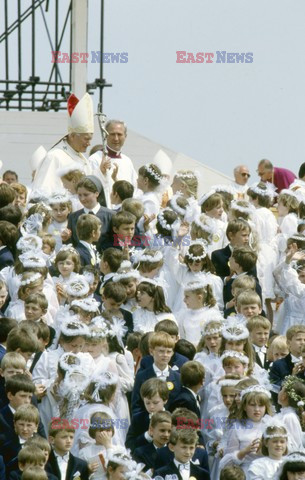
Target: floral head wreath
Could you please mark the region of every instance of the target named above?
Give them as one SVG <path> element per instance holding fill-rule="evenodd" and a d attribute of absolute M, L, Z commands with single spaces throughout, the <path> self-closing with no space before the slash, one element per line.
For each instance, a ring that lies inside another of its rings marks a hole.
<path fill-rule="evenodd" d="M 304 409 L 305 403 L 305 398 L 298 395 L 293 387 L 296 382 L 297 381 L 301 383 L 305 384 L 305 382 L 300 378 L 291 375 L 286 377 L 282 385 L 285 391 L 291 399 L 295 401 L 298 407 L 303 407 Z"/>
<path fill-rule="evenodd" d="M 159 183 L 161 183 L 163 177 L 156 172 L 154 170 L 152 167 L 152 164 L 146 164 L 145 167 L 146 172 L 152 177 Z"/>
<path fill-rule="evenodd" d="M 157 263 L 163 260 L 163 255 L 161 251 L 160 250 L 156 251 L 154 251 L 154 254 L 146 254 L 144 249 L 144 252 L 140 251 L 136 251 L 133 256 L 133 263 L 147 262 L 150 263 Z"/>
<path fill-rule="evenodd" d="M 184 291 L 191 291 L 195 290 L 204 289 L 208 284 L 208 282 L 204 280 L 199 280 L 201 281 L 196 281 L 190 282 L 184 285 L 183 288 Z"/>
<path fill-rule="evenodd" d="M 106 323 L 104 318 L 100 316 L 96 316 L 98 317 L 94 317 L 89 328 L 89 333 L 88 337 L 93 339 L 95 338 L 99 339 L 102 338 L 106 338 L 109 333 L 109 331 Z"/>
<path fill-rule="evenodd" d="M 285 194 L 291 196 L 295 198 L 299 201 L 299 197 L 300 198 L 296 191 L 288 189 L 285 189 L 281 190 L 281 191 L 279 195 Z"/>
<path fill-rule="evenodd" d="M 249 362 L 249 358 L 245 355 L 239 352 L 235 351 L 226 350 L 222 355 L 220 358 L 220 360 L 222 363 L 224 359 L 229 358 L 237 358 L 243 364 L 248 364 Z"/>
<path fill-rule="evenodd" d="M 208 233 L 209 235 L 213 235 L 215 232 L 214 228 L 213 227 L 208 225 L 202 221 L 199 215 L 195 217 L 193 221 L 198 226 L 204 231 Z"/>
<path fill-rule="evenodd" d="M 257 195 L 266 196 L 271 197 L 269 198 L 274 198 L 277 196 L 276 189 L 275 185 L 269 182 L 264 183 L 264 184 L 266 187 L 266 189 L 263 189 L 259 187 L 259 183 L 261 183 L 262 182 L 257 182 L 250 186 L 250 190 L 257 194 Z"/>
<path fill-rule="evenodd" d="M 112 453 L 109 453 L 108 457 L 108 461 L 127 467 L 130 470 L 132 467 L 134 462 L 129 452 L 122 448 L 122 451 L 116 451 Z"/>
<path fill-rule="evenodd" d="M 295 234 L 291 236 L 290 235 L 289 239 L 299 241 L 305 241 L 305 235 L 301 234 Z"/>
<path fill-rule="evenodd" d="M 246 388 L 240 392 L 240 397 L 242 400 L 244 396 L 251 393 L 260 393 L 265 394 L 270 400 L 271 396 L 271 393 L 266 389 L 260 385 L 253 385 L 251 386 Z"/>
<path fill-rule="evenodd" d="M 85 298 L 83 299 L 76 299 L 71 302 L 71 306 L 76 306 L 87 312 L 92 312 L 90 313 L 99 312 L 99 302 L 98 302 L 93 298 Z"/>
<path fill-rule="evenodd" d="M 279 437 L 282 438 L 286 438 L 288 437 L 286 428 L 284 424 L 275 418 L 271 417 L 270 418 L 265 425 L 265 429 L 263 433 L 263 437 L 264 439 L 275 438 Z M 279 429 L 284 429 L 285 431 L 284 433 L 280 433 L 274 432 L 267 433 L 268 429 L 272 430 Z"/>
<path fill-rule="evenodd" d="M 177 199 L 180 198 L 184 198 L 182 194 L 181 193 L 177 193 L 171 198 L 169 203 L 172 209 L 173 210 L 178 214 L 182 216 L 184 216 L 186 213 L 187 208 L 180 207 L 177 202 Z"/>
<path fill-rule="evenodd" d="M 34 234 L 38 232 L 42 228 L 43 220 L 44 215 L 40 213 L 36 213 L 31 215 L 24 221 L 23 226 L 24 230 L 29 234 Z"/>
<path fill-rule="evenodd" d="M 239 202 L 233 199 L 231 202 L 230 207 L 231 210 L 234 210 L 251 215 L 255 212 L 255 207 L 251 204 L 247 202 L 249 204 L 246 206 L 242 206 L 237 203 Z"/>
<path fill-rule="evenodd" d="M 213 188 L 217 193 L 222 192 L 228 193 L 232 195 L 236 194 L 235 193 L 235 191 L 233 187 L 229 185 L 221 184 L 217 185 L 214 185 Z"/>
<path fill-rule="evenodd" d="M 38 189 L 34 189 L 36 190 L 32 190 L 29 196 L 28 202 L 31 204 L 40 203 L 46 203 L 48 202 L 48 198 L 47 194 L 44 190 Z"/>
<path fill-rule="evenodd" d="M 202 336 L 206 336 L 220 334 L 222 331 L 223 326 L 221 325 L 218 326 L 220 327 L 213 328 L 209 328 L 209 325 L 206 324 L 202 330 L 201 334 Z M 219 322 L 221 321 L 220 319 Z M 213 321 L 212 319 L 211 321 Z"/>
<path fill-rule="evenodd" d="M 101 372 L 99 373 L 97 378 L 91 380 L 94 384 L 95 382 L 95 387 L 93 392 L 91 396 L 93 400 L 95 400 L 97 403 L 101 401 L 100 395 L 99 394 L 99 390 L 101 390 L 107 387 L 107 386 L 117 384 L 118 380 L 118 376 L 115 374 L 109 371 L 105 372 Z"/>
<path fill-rule="evenodd" d="M 21 286 L 24 286 L 29 285 L 37 280 L 42 279 L 42 275 L 38 272 L 36 272 L 32 274 L 30 278 L 23 280 L 20 283 Z"/>
<path fill-rule="evenodd" d="M 59 254 L 59 252 L 63 252 L 67 251 L 74 254 L 78 254 L 77 250 L 74 248 L 72 244 L 68 244 L 66 245 L 62 245 L 62 246 L 58 252 Z"/>
<path fill-rule="evenodd" d="M 84 323 L 80 322 L 76 316 L 73 317 L 71 317 L 62 323 L 60 329 L 61 333 L 65 335 L 66 336 L 74 336 L 72 337 L 81 336 L 90 336 L 89 329 Z"/>
<path fill-rule="evenodd" d="M 226 378 L 219 381 L 218 384 L 221 387 L 229 387 L 233 386 L 235 387 L 240 381 L 240 379 L 226 379 Z"/>
<path fill-rule="evenodd" d="M 56 204 L 65 203 L 69 201 L 70 201 L 70 199 L 68 193 L 64 191 L 65 192 L 56 192 L 52 193 L 48 199 L 48 203 L 49 205 Z"/>
<path fill-rule="evenodd" d="M 131 278 L 137 279 L 140 278 L 140 275 L 138 271 L 139 270 L 131 269 L 124 272 L 123 270 L 121 273 L 117 273 L 112 277 L 112 281 L 117 282 L 119 282 L 124 279 Z"/>
<path fill-rule="evenodd" d="M 196 239 L 198 240 L 191 241 L 191 242 L 186 253 L 187 257 L 193 260 L 203 260 L 207 255 L 205 248 L 206 248 L 206 242 L 205 242 L 201 239 Z M 200 255 L 195 255 L 191 253 L 190 252 L 190 247 L 194 245 L 199 245 L 202 247 L 203 251 L 204 252 Z"/>
<path fill-rule="evenodd" d="M 44 267 L 46 266 L 46 262 L 44 258 L 42 257 L 40 252 L 28 251 L 18 256 L 22 264 L 25 268 L 32 267 Z"/>
<path fill-rule="evenodd" d="M 214 188 L 212 189 L 208 192 L 202 195 L 198 201 L 198 203 L 200 206 L 207 201 L 209 197 L 216 193 L 217 193 L 215 189 Z"/>
<path fill-rule="evenodd" d="M 42 240 L 39 236 L 31 234 L 26 234 L 19 239 L 16 245 L 17 249 L 23 253 L 30 251 L 36 253 L 41 251 L 42 247 Z"/>
<path fill-rule="evenodd" d="M 185 173 L 182 171 L 177 171 L 174 175 L 174 177 L 181 178 L 181 179 L 188 178 L 195 178 L 198 180 L 201 176 L 200 172 L 199 172 L 196 170 L 192 171 L 188 171 L 187 173 Z"/>
<path fill-rule="evenodd" d="M 85 278 L 81 275 L 75 275 L 67 284 L 66 289 L 66 293 L 71 296 L 80 297 L 81 297 L 88 294 L 90 289 L 89 284 Z"/>
<path fill-rule="evenodd" d="M 76 368 L 81 366 L 81 359 L 77 356 L 79 355 L 69 352 L 65 352 L 60 358 L 58 363 L 62 370 L 66 371 L 66 372 L 75 370 Z"/>
<path fill-rule="evenodd" d="M 156 287 L 161 286 L 157 281 L 151 278 L 145 277 L 141 277 L 140 282 L 139 284 L 144 283 L 148 283 L 155 286 Z"/>
<path fill-rule="evenodd" d="M 179 218 L 178 218 L 171 224 L 167 223 L 167 222 L 164 217 L 164 212 L 168 211 L 172 211 L 172 210 L 168 208 L 164 208 L 159 214 L 158 213 L 157 220 L 161 226 L 161 227 L 170 232 L 172 232 L 173 237 L 177 237 L 179 229 L 181 225 L 181 222 Z"/>
<path fill-rule="evenodd" d="M 305 469 L 305 451 L 300 452 L 300 451 L 296 452 L 293 452 L 283 457 L 283 459 L 280 467 L 278 471 L 277 470 L 277 475 L 276 480 L 280 479 L 284 470 L 286 464 L 289 463 L 304 463 L 304 471 Z"/>
<path fill-rule="evenodd" d="M 145 466 L 143 463 L 139 463 L 133 462 L 131 465 L 129 470 L 124 474 L 126 479 L 127 480 L 151 480 L 152 477 L 143 471 L 143 468 L 145 468 Z"/>
<path fill-rule="evenodd" d="M 240 340 L 246 340 L 249 336 L 249 330 L 242 324 L 233 320 L 229 321 L 231 322 L 223 326 L 222 332 L 222 336 L 227 340 L 239 341 Z"/>

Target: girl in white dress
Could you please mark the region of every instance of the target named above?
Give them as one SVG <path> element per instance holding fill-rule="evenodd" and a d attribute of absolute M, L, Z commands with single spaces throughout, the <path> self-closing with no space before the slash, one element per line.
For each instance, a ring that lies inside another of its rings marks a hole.
<path fill-rule="evenodd" d="M 227 223 L 222 220 L 223 214 L 224 213 L 222 196 L 214 190 L 212 190 L 205 194 L 199 199 L 198 203 L 201 207 L 202 213 L 205 213 L 208 218 L 207 223 L 213 230 L 212 242 L 209 253 L 211 254 L 212 251 L 220 249 L 226 246 L 228 242 L 226 235 L 226 231 Z"/>
<path fill-rule="evenodd" d="M 262 453 L 264 457 L 254 460 L 249 467 L 247 474 L 247 480 L 274 480 L 274 479 L 279 468 L 282 463 L 282 457 L 288 453 L 288 437 L 286 428 L 282 425 L 274 420 L 270 420 L 270 425 L 268 425 L 263 433 L 262 442 Z"/>
<path fill-rule="evenodd" d="M 181 338 L 185 339 L 197 346 L 201 336 L 201 331 L 208 320 L 213 319 L 221 318 L 216 302 L 212 292 L 212 287 L 206 281 L 206 279 L 202 279 L 188 283 L 184 286 L 184 299 L 185 307 L 181 309 L 177 315 L 177 319 L 179 326 Z"/>
<path fill-rule="evenodd" d="M 138 271 L 131 268 L 121 268 L 116 272 L 112 278 L 112 282 L 118 282 L 124 286 L 126 290 L 127 300 L 122 304 L 122 308 L 132 313 L 136 310 L 138 306 L 137 302 L 136 297 L 137 286 L 139 281 L 140 275 Z"/>
<path fill-rule="evenodd" d="M 139 308 L 135 311 L 133 315 L 134 331 L 139 331 L 143 333 L 154 331 L 155 326 L 160 320 L 169 319 L 176 321 L 170 309 L 166 304 L 163 289 L 155 281 L 147 278 L 138 285 L 136 295 Z"/>
<path fill-rule="evenodd" d="M 43 287 L 44 281 L 43 277 L 40 273 L 36 272 L 26 272 L 22 274 L 21 279 L 20 285 L 18 289 L 18 300 L 12 301 L 9 304 L 7 309 L 5 313 L 8 317 L 14 318 L 20 321 L 25 319 L 24 305 L 24 301 L 29 295 L 43 292 Z"/>
<path fill-rule="evenodd" d="M 249 188 L 247 192 L 251 203 L 255 208 L 256 210 L 252 218 L 255 225 L 258 236 L 260 242 L 266 243 L 270 243 L 278 232 L 278 225 L 274 215 L 269 209 L 276 194 L 273 185 L 269 183 L 260 182 L 252 185 Z"/>
<path fill-rule="evenodd" d="M 68 194 L 64 192 L 60 192 L 54 193 L 49 197 L 49 204 L 52 210 L 52 220 L 48 228 L 48 233 L 52 235 L 56 242 L 55 250 L 56 254 L 62 247 L 62 243 L 61 232 L 67 228 L 68 220 L 68 216 L 72 211 L 72 204 Z"/>
<path fill-rule="evenodd" d="M 67 297 L 66 290 L 66 286 L 73 277 L 79 272 L 80 268 L 80 257 L 78 252 L 74 249 L 72 245 L 64 245 L 59 251 L 56 256 L 54 264 L 60 274 L 58 277 L 52 277 L 56 290 L 58 298 L 60 304 L 65 304 Z"/>
<path fill-rule="evenodd" d="M 174 272 L 176 280 L 180 287 L 177 293 L 174 308 L 174 312 L 178 311 L 184 306 L 183 303 L 184 293 L 182 285 L 192 282 L 204 280 L 212 287 L 214 297 L 216 299 L 219 310 L 223 311 L 223 283 L 220 277 L 214 275 L 215 269 L 206 251 L 203 241 L 199 239 L 191 242 L 184 257 L 184 265 L 177 260 L 171 267 Z"/>
<path fill-rule="evenodd" d="M 305 456 L 304 451 L 300 452 L 296 451 L 286 456 L 283 460 L 282 464 L 277 473 L 276 480 L 303 480 L 305 477 Z"/>
<path fill-rule="evenodd" d="M 110 456 L 116 452 L 122 451 L 122 447 L 112 445 L 112 439 L 115 433 L 115 428 L 121 428 L 120 423 L 115 421 L 108 413 L 102 411 L 100 412 L 96 412 L 90 416 L 90 426 L 88 431 L 89 435 L 94 441 L 95 443 L 91 444 L 86 447 L 80 449 L 79 453 L 79 457 L 88 462 L 91 471 L 96 472 L 90 478 L 93 480 L 96 478 L 100 478 L 97 471 L 99 467 L 105 471 Z M 99 462 L 95 461 L 97 460 L 96 456 L 99 456 Z"/>
<path fill-rule="evenodd" d="M 266 421 L 272 413 L 271 396 L 270 392 L 258 385 L 245 388 L 241 393 L 241 403 L 237 414 L 236 421 L 228 433 L 227 444 L 224 449 L 224 456 L 220 463 L 220 469 L 230 463 L 236 463 L 240 465 L 246 473 L 252 461 L 260 457 L 259 450 L 262 434 L 265 428 Z"/>
<path fill-rule="evenodd" d="M 280 229 L 280 232 L 286 236 L 286 238 L 296 233 L 298 225 L 298 215 L 299 202 L 296 194 L 293 190 L 283 189 L 277 199 L 278 203 L 278 221 Z"/>
<path fill-rule="evenodd" d="M 205 325 L 202 331 L 202 336 L 197 347 L 197 352 L 194 358 L 194 360 L 198 361 L 204 365 L 206 372 L 204 385 L 207 386 L 214 378 L 218 378 L 224 374 L 219 354 L 222 338 L 221 334 L 223 325 L 221 320 L 209 320 Z M 204 399 L 204 394 L 200 396 Z"/>
<path fill-rule="evenodd" d="M 152 164 L 148 164 L 141 167 L 138 172 L 137 186 L 143 193 L 138 199 L 143 203 L 144 209 L 144 214 L 150 217 L 153 215 L 156 217 L 160 210 L 160 198 L 157 190 L 160 186 L 162 182 L 162 174 L 160 170 L 156 165 Z M 139 223 L 138 226 L 142 229 Z M 156 224 L 155 220 L 153 223 Z"/>
<path fill-rule="evenodd" d="M 296 450 L 302 448 L 303 435 L 301 425 L 301 417 L 304 410 L 305 400 L 305 383 L 300 379 L 294 376 L 287 376 L 282 384 L 281 390 L 278 395 L 278 403 L 282 407 L 280 412 L 276 416 L 277 419 L 283 423 L 288 433 L 288 443 L 289 451 Z"/>

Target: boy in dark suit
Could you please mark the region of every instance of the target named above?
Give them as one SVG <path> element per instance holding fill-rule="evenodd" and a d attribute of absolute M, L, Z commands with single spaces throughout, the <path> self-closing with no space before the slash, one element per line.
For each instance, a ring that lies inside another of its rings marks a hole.
<path fill-rule="evenodd" d="M 257 258 L 257 254 L 249 247 L 240 247 L 234 249 L 229 260 L 230 262 L 230 270 L 231 274 L 229 278 L 224 281 L 223 296 L 224 302 L 224 306 L 233 298 L 232 289 L 232 284 L 235 278 L 241 275 L 250 275 L 252 271 L 256 264 Z M 262 298 L 262 291 L 257 278 L 255 278 L 256 284 L 255 289 L 258 295 Z"/>
<path fill-rule="evenodd" d="M 169 397 L 169 392 L 165 382 L 157 378 L 151 378 L 144 382 L 140 389 L 140 396 L 144 403 L 146 410 L 138 413 L 133 416 L 127 434 L 125 446 L 133 452 L 135 448 L 146 444 L 152 441 L 152 439 L 149 433 L 149 425 L 151 416 L 159 411 L 163 411 Z"/>
<path fill-rule="evenodd" d="M 140 397 L 140 388 L 143 382 L 151 378 L 157 377 L 166 382 L 169 392 L 169 400 L 167 406 L 169 407 L 180 391 L 181 387 L 180 378 L 180 374 L 169 367 L 169 363 L 174 351 L 175 342 L 171 336 L 165 332 L 157 332 L 152 334 L 149 340 L 149 348 L 154 360 L 152 366 L 147 368 L 143 371 L 139 371 L 136 375 L 132 398 L 132 414 L 134 414 L 145 409 L 144 404 Z"/>
<path fill-rule="evenodd" d="M 12 318 L 7 318 L 3 317 L 1 318 L 0 319 L 0 364 L 2 359 L 6 353 L 6 345 L 7 337 L 10 331 L 18 325 L 18 321 Z"/>
<path fill-rule="evenodd" d="M 46 462 L 46 458 L 43 452 L 39 447 L 35 446 L 29 446 L 25 445 L 20 451 L 18 455 L 18 469 L 13 470 L 9 473 L 8 478 L 10 480 L 21 480 L 23 471 L 24 471 L 30 467 L 37 467 L 44 468 Z M 50 473 L 46 473 L 49 480 L 57 480 L 57 477 Z"/>
<path fill-rule="evenodd" d="M 205 370 L 202 364 L 196 361 L 189 361 L 184 364 L 181 368 L 180 373 L 181 377 L 180 378 L 182 386 L 180 392 L 171 404 L 169 408 L 172 413 L 176 408 L 183 407 L 195 413 L 200 418 L 200 398 L 198 394 L 203 385 L 205 377 Z"/>
<path fill-rule="evenodd" d="M 124 320 L 129 333 L 133 331 L 133 317 L 131 313 L 120 306 L 125 302 L 127 296 L 125 287 L 119 283 L 109 281 L 102 290 L 102 311 L 108 313 L 112 316 L 123 317 Z"/>
<path fill-rule="evenodd" d="M 150 421 L 149 428 L 149 434 L 152 438 L 152 442 L 145 444 L 147 445 L 137 447 L 133 454 L 133 459 L 139 463 L 145 463 L 145 470 L 151 469 L 155 469 L 155 463 L 158 449 L 161 448 L 167 444 L 169 440 L 172 427 L 171 416 L 169 412 L 164 411 L 162 412 L 158 412 L 153 414 Z"/>
<path fill-rule="evenodd" d="M 101 234 L 102 225 L 100 219 L 94 215 L 90 214 L 83 214 L 78 217 L 76 225 L 76 229 L 78 240 L 75 245 L 75 249 L 76 249 L 80 256 L 81 265 L 83 266 L 88 265 L 99 266 L 99 258 L 98 253 L 95 246 L 99 239 Z"/>
<path fill-rule="evenodd" d="M 157 332 L 165 332 L 172 336 L 176 343 L 179 339 L 179 332 L 178 325 L 174 321 L 169 319 L 165 319 L 158 322 L 155 326 L 154 331 Z M 172 369 L 179 371 L 183 364 L 187 362 L 188 358 L 174 351 L 174 353 L 170 360 L 169 364 Z M 140 365 L 140 370 L 150 367 L 153 363 L 153 358 L 150 354 L 142 358 Z"/>
<path fill-rule="evenodd" d="M 0 248 L 1 246 L 0 255 L 0 270 L 15 263 L 14 257 L 12 252 L 15 248 L 18 237 L 18 229 L 11 223 L 7 221 L 2 220 L 0 223 Z"/>
<path fill-rule="evenodd" d="M 251 230 L 249 224 L 244 220 L 240 219 L 236 219 L 229 222 L 226 230 L 226 234 L 229 241 L 230 242 L 225 248 L 213 251 L 211 259 L 213 264 L 216 270 L 216 274 L 221 277 L 224 278 L 230 275 L 229 259 L 230 259 L 233 249 L 243 246 L 247 246 L 249 243 L 249 237 Z M 250 273 L 256 275 L 256 271 Z"/>
<path fill-rule="evenodd" d="M 290 353 L 285 357 L 275 361 L 272 365 L 270 371 L 270 379 L 271 383 L 281 387 L 282 383 L 286 376 L 291 375 L 296 364 L 300 364 L 302 360 L 301 356 L 302 348 L 305 344 L 305 325 L 294 325 L 287 330 L 286 335 L 287 343 Z M 294 373 L 298 373 L 297 371 Z"/>
<path fill-rule="evenodd" d="M 56 476 L 60 480 L 73 480 L 73 479 L 78 471 L 80 480 L 89 480 L 89 471 L 87 463 L 83 460 L 74 456 L 70 453 L 73 443 L 75 430 L 70 428 L 63 427 L 59 429 L 52 429 L 52 425 L 49 430 L 49 441 L 52 447 L 52 448 L 46 470 Z"/>
<path fill-rule="evenodd" d="M 210 475 L 208 471 L 193 463 L 191 460 L 194 454 L 198 437 L 196 431 L 189 429 L 181 429 L 173 428 L 170 436 L 169 445 L 170 450 L 174 453 L 174 459 L 168 465 L 156 470 L 154 473 L 154 477 L 161 475 L 164 479 L 166 475 L 176 475 L 179 480 L 187 480 L 192 477 L 197 480 L 210 480 Z"/>
<path fill-rule="evenodd" d="M 252 344 L 255 354 L 255 362 L 262 368 L 268 370 L 269 366 L 269 363 L 267 359 L 267 343 L 269 339 L 271 328 L 271 324 L 268 319 L 264 317 L 259 315 L 255 315 L 249 319 L 247 323 L 247 327 L 250 333 L 250 340 Z"/>

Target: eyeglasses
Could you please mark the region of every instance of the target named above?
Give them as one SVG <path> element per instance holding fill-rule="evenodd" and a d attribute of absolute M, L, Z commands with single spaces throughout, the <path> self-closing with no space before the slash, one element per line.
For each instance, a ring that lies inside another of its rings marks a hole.
<path fill-rule="evenodd" d="M 249 179 L 251 175 L 248 173 L 241 173 L 241 176 L 245 177 L 249 177 Z"/>

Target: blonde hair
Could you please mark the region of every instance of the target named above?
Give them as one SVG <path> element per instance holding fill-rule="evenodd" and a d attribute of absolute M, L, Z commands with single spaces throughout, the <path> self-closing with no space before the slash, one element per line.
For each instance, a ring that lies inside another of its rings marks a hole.
<path fill-rule="evenodd" d="M 238 420 L 247 419 L 245 408 L 250 402 L 254 402 L 260 406 L 265 406 L 266 408 L 265 414 L 272 416 L 273 414 L 271 401 L 265 393 L 261 392 L 249 392 L 242 397 L 241 403 L 239 409 L 238 409 L 236 417 Z"/>
<path fill-rule="evenodd" d="M 257 328 L 261 328 L 271 330 L 271 324 L 269 320 L 267 318 L 260 315 L 257 315 L 250 318 L 247 323 L 247 327 L 250 332 Z"/>
<path fill-rule="evenodd" d="M 245 305 L 255 304 L 260 308 L 262 307 L 261 300 L 258 294 L 253 290 L 244 290 L 239 293 L 238 294 L 236 298 L 236 303 L 237 309 Z"/>
<path fill-rule="evenodd" d="M 186 192 L 188 196 L 193 197 L 197 200 L 198 190 L 198 179 L 194 172 L 190 170 L 178 170 L 174 176 L 174 179 L 179 179 L 179 181 L 184 184 L 183 185 L 187 187 L 187 188 Z"/>
<path fill-rule="evenodd" d="M 8 368 L 21 369 L 25 371 L 26 369 L 26 363 L 25 359 L 20 353 L 14 352 L 7 352 L 3 357 L 1 363 L 1 367 L 2 371 Z"/>

